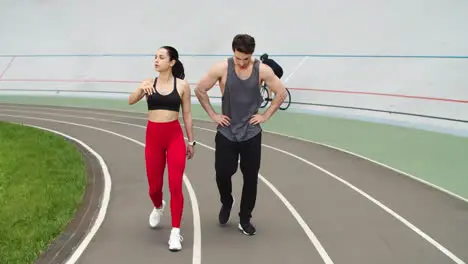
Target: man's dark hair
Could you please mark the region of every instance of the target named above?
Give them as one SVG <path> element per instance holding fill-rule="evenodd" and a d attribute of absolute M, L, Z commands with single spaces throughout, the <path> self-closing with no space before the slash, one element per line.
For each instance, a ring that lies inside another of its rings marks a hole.
<path fill-rule="evenodd" d="M 255 39 L 251 36 L 247 34 L 238 34 L 233 38 L 232 45 L 232 50 L 235 51 L 241 52 L 247 54 L 253 54 L 255 50 Z"/>

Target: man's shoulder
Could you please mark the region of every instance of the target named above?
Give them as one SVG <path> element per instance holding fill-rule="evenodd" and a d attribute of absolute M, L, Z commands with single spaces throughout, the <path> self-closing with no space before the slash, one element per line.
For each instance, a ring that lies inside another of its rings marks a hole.
<path fill-rule="evenodd" d="M 268 67 L 270 66 L 262 62 L 260 62 L 259 65 L 259 72 L 262 74 L 264 74 L 270 70 L 271 70 L 271 67 Z"/>
<path fill-rule="evenodd" d="M 215 66 L 218 68 L 223 69 L 227 69 L 228 65 L 228 62 L 230 58 L 226 58 L 224 59 L 219 61 L 215 63 Z"/>
<path fill-rule="evenodd" d="M 215 62 L 212 66 L 211 70 L 214 72 L 219 73 L 217 74 L 222 74 L 226 72 L 228 67 L 228 58 L 226 58 L 226 59 Z"/>

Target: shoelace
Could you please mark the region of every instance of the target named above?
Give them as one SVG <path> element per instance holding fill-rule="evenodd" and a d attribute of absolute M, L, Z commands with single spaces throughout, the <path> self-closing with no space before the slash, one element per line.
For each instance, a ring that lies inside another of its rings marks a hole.
<path fill-rule="evenodd" d="M 178 234 L 172 234 L 170 238 L 171 240 L 171 241 L 175 239 L 181 241 L 179 242 L 183 242 L 183 238 L 182 235 Z"/>
<path fill-rule="evenodd" d="M 153 211 L 159 214 L 162 214 L 163 212 L 163 207 L 159 208 L 153 208 Z"/>

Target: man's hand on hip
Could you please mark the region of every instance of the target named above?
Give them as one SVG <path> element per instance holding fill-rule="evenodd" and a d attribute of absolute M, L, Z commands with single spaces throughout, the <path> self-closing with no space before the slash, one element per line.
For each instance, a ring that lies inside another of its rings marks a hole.
<path fill-rule="evenodd" d="M 266 122 L 268 119 L 265 115 L 261 114 L 256 114 L 254 115 L 253 115 L 249 122 L 251 124 L 257 125 L 255 124 L 257 124 Z"/>
<path fill-rule="evenodd" d="M 211 116 L 211 119 L 219 125 L 223 126 L 227 126 L 230 125 L 230 118 L 228 116 L 220 114 L 215 114 Z"/>

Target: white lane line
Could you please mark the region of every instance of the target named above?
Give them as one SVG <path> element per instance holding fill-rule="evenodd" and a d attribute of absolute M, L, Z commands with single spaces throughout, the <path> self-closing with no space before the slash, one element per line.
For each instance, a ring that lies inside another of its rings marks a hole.
<path fill-rule="evenodd" d="M 466 264 L 450 251 L 434 239 L 418 228 L 413 224 L 370 195 L 348 182 L 332 173 L 309 161 L 303 158 L 291 153 L 281 149 L 271 146 L 265 144 L 261 144 L 264 146 L 290 156 L 318 169 L 326 174 L 339 181 L 346 185 L 366 198 L 394 217 L 435 247 L 451 259 L 458 264 Z M 101 114 L 109 116 L 120 117 L 132 118 L 137 119 L 141 118 L 136 117 L 121 115 L 116 115 L 104 113 L 95 113 L 97 114 Z M 194 126 L 194 128 L 215 133 L 217 132 L 211 129 L 203 128 Z M 87 112 L 94 113 L 96 112 L 89 111 Z"/>
<path fill-rule="evenodd" d="M 350 183 L 336 175 L 325 169 L 301 157 L 287 151 L 271 146 L 262 143 L 263 146 L 274 150 L 297 159 L 319 170 L 337 180 L 344 184 L 353 190 L 357 192 L 372 202 L 391 215 L 404 224 L 413 231 L 435 247 L 451 259 L 458 264 L 465 264 L 465 262 L 459 258 L 446 248 L 434 239 L 421 230 L 413 224 L 385 205 L 362 190 Z M 211 132 L 216 133 L 216 131 L 211 129 L 203 128 L 198 128 L 202 130 Z"/>
<path fill-rule="evenodd" d="M 0 73 L 0 80 L 4 77 L 6 73 L 10 68 L 13 62 L 16 58 L 14 55 L 10 60 L 7 66 L 6 67 L 3 71 L 3 72 Z"/>
<path fill-rule="evenodd" d="M 264 146 L 271 149 L 275 150 L 292 157 L 297 159 L 323 172 L 327 175 L 339 181 L 369 200 L 394 217 L 405 225 L 428 242 L 436 248 L 447 256 L 457 264 L 467 264 L 459 258 L 446 248 L 434 239 L 428 235 L 406 219 L 367 193 L 348 182 L 325 169 L 303 158 L 291 153 L 281 149 L 271 146 L 265 144 L 261 144 Z M 199 129 L 216 133 L 216 131 L 211 129 L 203 128 L 199 128 Z"/>
<path fill-rule="evenodd" d="M 303 58 L 298 64 L 292 72 L 285 78 L 284 83 L 285 85 L 289 80 L 303 65 L 308 59 L 309 57 L 307 56 Z"/>
<path fill-rule="evenodd" d="M 276 135 L 293 139 L 322 146 L 342 152 L 351 155 L 355 156 L 383 167 L 410 178 L 421 183 L 440 191 L 464 202 L 468 203 L 468 198 L 463 197 L 448 190 L 442 187 L 429 182 L 408 173 L 395 168 L 372 159 L 358 154 L 351 151 L 340 148 L 323 143 L 318 142 L 302 138 L 271 131 L 265 130 L 265 132 Z M 88 111 L 77 108 L 78 109 L 60 109 L 60 111 L 76 113 L 87 113 L 106 116 L 119 117 L 142 120 L 146 120 L 146 118 L 142 118 L 128 115 L 122 115 L 106 113 L 96 112 L 92 110 Z M 40 109 L 57 110 L 57 108 L 40 107 L 28 106 L 18 106 L 19 108 L 7 106 L 13 109 L 22 109 L 27 108 L 36 109 Z M 194 128 L 211 132 L 215 132 L 214 130 L 196 126 L 193 126 Z M 121 110 L 123 112 L 141 114 L 137 112 L 132 112 Z M 266 147 L 270 147 L 268 145 L 262 144 Z M 202 119 L 197 121 L 203 121 Z"/>
<path fill-rule="evenodd" d="M 447 256 L 453 261 L 458 264 L 465 264 L 465 262 L 459 258 L 446 248 L 434 239 L 421 230 L 413 224 L 385 205 L 362 190 L 350 183 L 336 175 L 325 169 L 301 157 L 287 151 L 271 146 L 262 143 L 263 146 L 274 150 L 299 160 L 319 170 L 335 179 L 344 184 L 353 190 L 357 192 L 372 202 L 391 215 L 404 224 L 413 231 L 435 247 Z M 202 130 L 211 132 L 215 133 L 217 131 L 205 128 L 199 128 Z"/>
<path fill-rule="evenodd" d="M 189 192 L 189 196 L 191 200 L 193 215 L 194 234 L 193 251 L 192 264 L 201 264 L 201 229 L 200 216 L 197 198 L 196 197 L 195 192 L 186 174 L 184 173 L 183 179 Z M 60 123 L 82 127 L 96 130 L 117 136 L 130 141 L 143 147 L 145 147 L 145 144 L 132 138 L 122 135 L 112 131 L 92 126 L 58 120 L 43 118 L 25 116 L 17 115 L 11 115 L 0 113 L 0 116 L 6 116 L 11 117 L 45 121 Z M 88 234 L 86 242 L 84 240 L 77 250 L 67 264 L 74 264 L 81 254 L 82 254 L 99 227 L 100 226 L 94 227 L 93 225 L 93 233 Z M 26 111 L 16 111 L 19 112 L 28 112 Z"/>
<path fill-rule="evenodd" d="M 448 190 L 403 171 L 377 161 L 372 159 L 358 154 L 351 151 L 330 145 L 298 137 L 287 135 L 282 133 L 265 130 L 265 132 L 276 135 L 293 139 L 322 146 L 342 152 L 351 155 L 358 157 L 365 160 L 376 164 L 400 174 L 408 177 L 414 180 L 424 184 L 460 200 L 468 203 L 468 198 L 463 197 Z M 146 118 L 139 117 L 127 115 L 122 115 L 106 113 L 96 112 L 92 110 L 89 111 L 77 109 L 60 109 L 61 111 L 68 112 L 76 113 L 80 112 L 113 117 L 122 117 L 126 118 L 142 120 L 146 120 Z M 58 108 L 37 107 L 18 107 L 21 108 L 46 109 L 52 110 L 56 110 Z M 196 126 L 193 126 L 194 128 L 211 132 L 215 132 L 214 130 Z M 131 112 L 120 110 L 123 112 L 140 114 L 142 113 L 136 112 Z M 205 121 L 201 120 L 193 119 L 196 121 Z M 264 144 L 264 146 L 269 147 L 269 146 Z"/>
<path fill-rule="evenodd" d="M 465 264 L 465 262 L 460 259 L 447 249 L 435 240 L 414 225 L 410 222 L 374 198 L 370 195 L 348 182 L 332 173 L 317 165 L 303 158 L 296 155 L 280 149 L 271 146 L 267 146 L 267 147 L 293 157 L 321 171 L 339 181 L 360 194 L 400 221 L 413 231 L 446 255 L 456 263 L 459 264 Z"/>
<path fill-rule="evenodd" d="M 464 202 L 468 203 L 468 198 L 463 197 L 448 190 L 403 171 L 377 161 L 372 159 L 344 149 L 323 143 L 321 143 L 299 137 L 292 136 L 276 132 L 265 130 L 265 132 L 276 135 L 293 139 L 322 146 L 342 152 L 351 155 L 358 157 L 365 160 L 376 164 L 400 174 L 408 177 L 414 180 L 440 191 Z M 125 115 L 120 115 L 114 114 L 83 110 L 78 108 L 76 109 L 59 109 L 62 111 L 76 113 L 80 112 L 106 116 L 121 117 L 142 120 L 146 120 L 146 118 L 142 118 L 133 116 Z M 17 109 L 23 108 L 42 109 L 57 110 L 57 108 L 37 107 L 32 106 L 24 107 L 21 106 Z M 212 132 L 214 132 L 214 130 L 196 126 L 194 128 Z M 137 112 L 132 112 L 121 110 L 122 112 L 140 114 L 142 113 Z M 193 119 L 196 121 L 205 121 L 201 120 Z M 14 106 L 10 108 L 16 109 Z M 264 144 L 267 148 L 269 146 Z"/>
<path fill-rule="evenodd" d="M 405 176 L 435 189 L 462 201 L 468 203 L 468 198 L 463 197 L 448 190 L 444 188 L 424 180 L 408 173 L 395 168 L 377 161 L 372 159 L 344 149 L 326 144 L 313 141 L 298 137 L 288 135 L 276 132 L 265 131 L 275 135 L 289 138 L 301 141 L 318 145 L 339 151 L 362 159 L 368 161 Z"/>
<path fill-rule="evenodd" d="M 83 147 L 95 157 L 96 157 L 100 165 L 104 178 L 104 189 L 99 211 L 97 217 L 93 223 L 92 227 L 67 261 L 66 264 L 73 264 L 77 261 L 84 251 L 89 244 L 92 239 L 95 235 L 102 224 L 105 218 L 110 199 L 112 180 L 108 168 L 102 156 L 82 141 L 67 134 L 54 130 L 34 125 L 22 123 L 24 125 L 37 128 L 43 130 L 48 131 L 69 139 L 79 144 Z"/>
<path fill-rule="evenodd" d="M 263 181 L 283 203 L 286 207 L 291 213 L 303 230 L 320 255 L 323 260 L 325 264 L 333 264 L 333 262 L 324 248 L 316 236 L 301 216 L 293 206 L 279 190 L 270 182 L 259 173 L 259 179 Z M 42 112 L 34 112 L 40 114 L 46 114 L 60 116 L 70 117 L 82 119 L 86 119 L 105 122 L 115 123 L 130 126 L 137 127 L 145 129 L 147 127 L 140 125 L 134 124 L 118 121 L 88 117 L 69 115 L 60 114 L 56 113 Z M 214 151 L 215 149 L 205 144 L 198 142 L 198 144 L 210 150 Z M 25 112 L 30 113 L 30 111 L 12 110 L 8 110 L 6 111 Z M 6 110 L 1 108 L 0 108 L 0 110 Z"/>
<path fill-rule="evenodd" d="M 323 143 L 318 142 L 302 138 L 271 131 L 265 130 L 265 132 L 272 134 L 289 138 L 326 147 L 332 149 L 351 155 L 355 156 L 383 167 L 410 178 L 442 192 L 462 201 L 468 203 L 468 198 L 463 197 L 448 190 L 403 171 L 377 161 L 367 157 L 365 157 L 351 151 L 340 148 Z M 77 108 L 75 109 L 59 109 L 60 111 L 76 113 L 87 113 L 106 116 L 121 117 L 142 120 L 146 120 L 146 118 L 142 118 L 128 115 L 120 115 L 107 113 L 95 112 L 101 110 L 96 108 L 96 111 L 90 110 L 86 110 Z M 47 109 L 55 111 L 57 108 L 42 107 L 26 106 L 17 106 L 20 108 L 43 109 Z M 195 126 L 192 127 L 203 130 L 213 132 L 213 130 Z M 120 110 L 122 112 L 139 114 L 143 113 Z M 264 144 L 267 148 L 269 146 Z M 13 108 L 13 106 L 7 106 Z M 202 119 L 197 121 L 203 121 Z"/>

